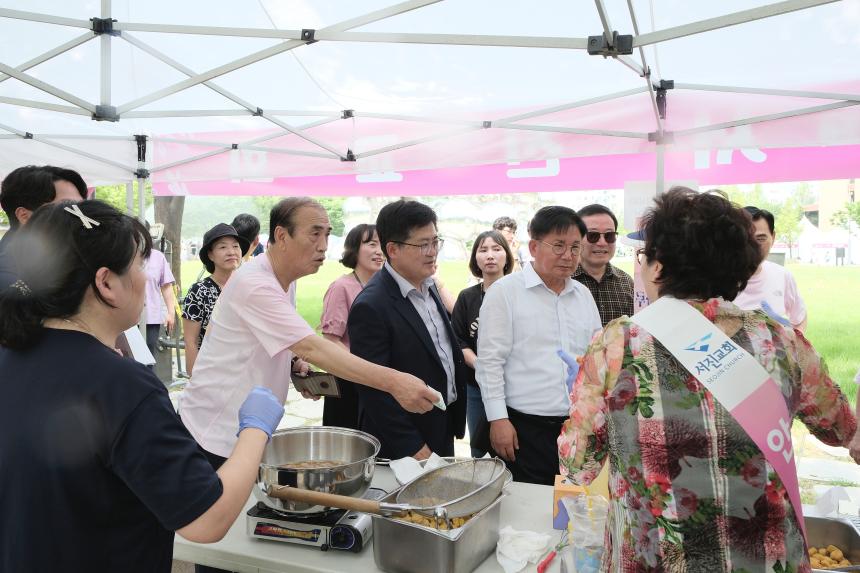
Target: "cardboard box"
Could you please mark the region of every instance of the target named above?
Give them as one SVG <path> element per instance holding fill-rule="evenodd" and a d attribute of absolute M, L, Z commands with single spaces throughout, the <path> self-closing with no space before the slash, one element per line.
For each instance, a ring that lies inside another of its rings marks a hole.
<path fill-rule="evenodd" d="M 580 495 L 587 495 L 585 487 L 566 482 L 560 475 L 556 475 L 553 492 L 553 528 L 559 530 L 563 530 L 567 528 L 569 518 L 565 507 L 561 500 L 565 497 Z"/>

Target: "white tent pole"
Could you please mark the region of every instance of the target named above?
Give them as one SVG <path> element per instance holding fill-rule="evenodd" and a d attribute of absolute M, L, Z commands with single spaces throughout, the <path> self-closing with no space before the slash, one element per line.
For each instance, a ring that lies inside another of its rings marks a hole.
<path fill-rule="evenodd" d="M 290 30 L 254 28 L 200 26 L 141 23 L 119 22 L 114 24 L 113 29 L 123 31 L 150 32 L 195 35 L 228 36 L 252 38 L 269 38 L 289 40 L 301 40 L 301 30 Z"/>
<path fill-rule="evenodd" d="M 0 17 L 38 22 L 90 29 L 92 28 L 92 23 L 87 20 L 76 19 L 38 13 L 0 8 Z"/>
<path fill-rule="evenodd" d="M 60 149 L 103 163 L 110 165 L 129 172 L 133 172 L 134 168 L 131 166 L 102 157 L 77 149 L 65 145 L 49 139 L 45 139 L 38 135 L 33 135 L 33 140 L 38 141 L 47 145 Z"/>
<path fill-rule="evenodd" d="M 4 124 L 0 124 L 0 129 L 10 132 L 14 134 L 19 137 L 24 138 L 28 137 L 28 134 L 25 132 Z"/>
<path fill-rule="evenodd" d="M 403 142 L 398 144 L 364 152 L 355 154 L 356 159 L 360 159 L 403 148 L 417 145 L 428 142 L 452 137 L 466 133 L 475 131 L 484 128 L 480 127 L 462 127 L 435 135 Z"/>
<path fill-rule="evenodd" d="M 645 69 L 638 63 L 633 59 L 624 55 L 620 55 L 613 59 L 615 59 L 633 71 L 637 73 L 637 75 L 641 77 L 645 77 L 646 73 Z"/>
<path fill-rule="evenodd" d="M 98 135 L 76 134 L 61 134 L 43 133 L 41 134 L 37 134 L 35 137 L 43 139 L 60 140 L 83 140 L 124 141 L 135 141 L 134 136 L 118 135 Z"/>
<path fill-rule="evenodd" d="M 811 114 L 819 113 L 854 106 L 860 104 L 860 102 L 839 102 L 829 104 L 771 114 L 757 116 L 704 126 L 683 130 L 674 131 L 675 137 L 683 136 L 752 124 Z"/>
<path fill-rule="evenodd" d="M 641 139 L 648 140 L 648 134 L 643 132 L 633 132 L 606 130 L 571 128 L 541 125 L 519 124 L 509 124 L 497 125 L 493 124 L 493 127 L 497 127 L 501 129 L 515 129 L 531 131 L 553 132 L 586 135 L 604 136 Z"/>
<path fill-rule="evenodd" d="M 150 141 L 206 146 L 219 147 L 232 146 L 232 142 L 228 142 L 222 141 L 218 142 L 214 141 L 192 140 L 158 136 L 153 136 Z M 278 133 L 263 135 L 237 144 L 239 148 L 248 148 L 250 145 L 290 135 L 288 132 L 278 132 Z M 340 120 L 340 118 L 335 118 L 325 119 L 300 126 L 300 129 L 308 129 Z M 331 155 L 325 154 L 326 158 Z"/>
<path fill-rule="evenodd" d="M 659 195 L 664 192 L 665 180 L 665 145 L 659 142 L 656 146 L 656 172 L 655 191 L 655 195 Z"/>
<path fill-rule="evenodd" d="M 123 170 L 133 172 L 134 170 L 132 167 L 80 150 L 70 147 L 49 139 L 46 139 L 42 136 L 36 135 L 19 130 L 4 124 L 0 124 L 0 129 L 13 133 L 20 138 L 29 139 L 60 149 L 103 163 L 119 168 Z"/>
<path fill-rule="evenodd" d="M 112 36 L 109 34 L 101 34 L 100 41 L 100 103 L 104 106 L 111 106 L 111 48 Z M 101 0 L 101 18 L 106 19 L 111 17 L 111 0 Z"/>
<path fill-rule="evenodd" d="M 172 168 L 181 165 L 193 162 L 223 153 L 232 149 L 232 145 L 227 145 L 227 146 L 191 157 L 158 166 L 153 166 L 150 173 L 154 173 Z"/>
<path fill-rule="evenodd" d="M 137 178 L 138 186 L 138 217 L 141 222 L 145 221 L 145 190 L 147 178 Z"/>
<path fill-rule="evenodd" d="M 311 136 L 304 133 L 300 130 L 264 112 L 261 116 L 270 122 L 295 135 L 328 151 L 338 158 L 344 158 L 343 154 L 333 147 L 330 146 Z"/>
<path fill-rule="evenodd" d="M 614 28 L 609 18 L 609 15 L 602 0 L 595 0 L 595 4 L 603 29 L 603 35 L 608 45 L 612 45 Z M 646 77 L 646 68 L 640 65 L 631 58 L 624 55 L 613 56 L 615 59 L 635 72 L 641 77 Z M 644 65 L 644 57 L 643 62 Z"/>
<path fill-rule="evenodd" d="M 211 69 L 205 72 L 191 76 L 187 79 L 128 102 L 117 107 L 117 112 L 121 115 L 126 112 L 161 99 L 199 84 L 265 59 L 305 44 L 300 41 L 289 41 L 256 52 L 244 57 Z"/>
<path fill-rule="evenodd" d="M 713 85 L 684 83 L 676 82 L 675 89 L 680 89 L 693 90 L 765 95 L 785 96 L 790 97 L 821 99 L 828 99 L 844 101 L 860 101 L 860 94 L 853 94 L 830 92 L 804 91 L 776 89 Z"/>
<path fill-rule="evenodd" d="M 31 86 L 75 105 L 92 113 L 95 113 L 95 107 L 91 104 L 65 91 L 55 87 L 27 74 L 20 72 L 8 65 L 0 63 L 0 72 L 4 73 L 18 80 Z"/>
<path fill-rule="evenodd" d="M 448 34 L 432 33 L 412 33 L 354 32 L 337 32 L 317 31 L 313 38 L 318 41 L 360 42 L 375 43 L 397 43 L 439 45 L 459 45 L 534 48 L 567 49 L 585 50 L 587 46 L 587 38 L 527 36 Z"/>
<path fill-rule="evenodd" d="M 613 27 L 609 19 L 609 17 L 602 0 L 595 0 L 595 6 L 602 24 L 604 37 L 608 45 L 612 46 L 613 36 Z"/>
<path fill-rule="evenodd" d="M 122 105 L 117 108 L 117 112 L 121 115 L 126 112 L 188 88 L 194 86 L 262 60 L 306 44 L 306 42 L 290 40 L 227 63 L 202 73 Z M 409 0 L 398 4 L 321 29 L 320 32 L 335 31 L 345 31 L 352 28 L 361 26 L 437 2 L 441 0 Z"/>
<path fill-rule="evenodd" d="M 633 38 L 633 47 L 643 46 L 700 33 L 749 22 L 839 1 L 840 0 L 787 0 L 785 1 L 720 16 L 666 29 L 638 35 Z"/>
<path fill-rule="evenodd" d="M 555 113 L 606 101 L 609 101 L 645 92 L 649 88 L 641 87 L 578 101 L 542 109 L 531 112 L 506 117 L 495 120 L 492 123 L 494 127 L 498 127 L 518 121 Z"/>
<path fill-rule="evenodd" d="M 252 139 L 245 142 L 237 144 L 237 149 L 244 149 L 265 151 L 269 151 L 326 158 L 334 158 L 329 155 L 318 153 L 298 151 L 294 151 L 272 148 L 256 147 L 253 144 L 285 136 L 288 133 L 281 133 L 269 134 Z M 156 172 L 180 165 L 186 164 L 231 150 L 233 144 L 229 144 L 214 142 L 198 142 L 203 145 L 213 145 L 219 147 L 217 150 L 158 167 L 154 167 L 151 171 Z M 332 118 L 330 119 L 325 119 L 302 126 L 302 129 L 307 129 L 339 120 L 339 118 Z M 150 141 L 159 141 L 194 144 L 194 142 L 179 140 L 172 138 L 151 138 Z"/>
<path fill-rule="evenodd" d="M 245 116 L 254 115 L 249 109 L 224 109 L 222 110 L 169 110 L 135 111 L 127 112 L 123 117 L 128 119 L 135 118 L 155 118 L 178 117 L 199 117 L 203 116 L 207 117 L 228 116 Z M 303 116 L 324 117 L 336 119 L 341 119 L 342 112 L 310 111 L 308 110 L 267 110 L 267 113 L 274 116 Z"/>
<path fill-rule="evenodd" d="M 266 146 L 246 145 L 239 144 L 238 149 L 245 149 L 255 151 L 262 151 L 271 153 L 291 155 L 301 156 L 316 157 L 326 159 L 335 159 L 331 155 L 318 152 L 305 151 L 282 148 L 275 148 Z"/>
<path fill-rule="evenodd" d="M 357 117 L 402 121 L 451 125 L 475 126 L 478 127 L 483 125 L 483 121 L 440 118 L 394 114 L 354 111 L 352 116 Z"/>
<path fill-rule="evenodd" d="M 255 114 L 261 116 L 268 121 L 287 131 L 296 135 L 326 150 L 338 157 L 342 157 L 341 153 L 330 146 L 310 136 L 301 133 L 300 130 L 285 123 L 268 113 L 264 112 L 252 104 L 211 82 L 204 82 L 204 85 L 239 104 Z M 194 77 L 195 72 L 136 38 L 124 33 L 122 37 L 140 49 L 159 59 L 168 65 L 189 76 Z M 118 110 L 122 113 L 122 105 Z"/>
<path fill-rule="evenodd" d="M 76 107 L 31 100 L 16 98 L 4 97 L 0 97 L 0 103 L 4 103 L 16 106 L 47 110 L 76 115 L 90 116 L 91 114 L 85 110 Z"/>
<path fill-rule="evenodd" d="M 132 180 L 126 183 L 126 214 L 133 215 L 134 207 L 134 181 Z"/>
<path fill-rule="evenodd" d="M 78 46 L 94 38 L 94 33 L 90 31 L 81 35 L 26 62 L 14 68 L 19 72 L 23 72 Z M 0 83 L 10 78 L 11 76 L 0 74 Z"/>
<path fill-rule="evenodd" d="M 641 46 L 638 48 L 643 68 L 643 76 L 647 83 L 649 94 L 657 128 L 656 131 L 659 135 L 664 132 L 663 122 L 660 116 L 659 108 L 657 104 L 653 81 L 651 77 L 651 71 L 646 59 L 644 48 Z M 638 22 L 632 0 L 627 0 L 629 14 L 635 35 L 639 35 L 639 29 Z"/>

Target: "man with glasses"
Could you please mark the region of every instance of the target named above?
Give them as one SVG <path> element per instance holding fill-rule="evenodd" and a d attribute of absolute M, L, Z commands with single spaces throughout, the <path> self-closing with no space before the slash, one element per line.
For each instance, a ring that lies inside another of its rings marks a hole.
<path fill-rule="evenodd" d="M 597 305 L 603 326 L 621 316 L 633 316 L 633 280 L 627 273 L 609 263 L 616 252 L 617 226 L 617 218 L 611 210 L 601 204 L 593 204 L 582 208 L 577 213 L 586 226 L 587 230 L 583 244 L 580 263 L 572 277 L 587 287 L 591 293 Z"/>
<path fill-rule="evenodd" d="M 558 354 L 559 349 L 574 357 L 584 353 L 594 332 L 601 328 L 600 315 L 589 290 L 571 277 L 577 267 L 586 226 L 574 211 L 566 207 L 550 206 L 539 210 L 529 224 L 529 250 L 534 260 L 524 265 L 522 272 L 509 274 L 495 282 L 486 293 L 481 309 L 476 368 L 476 375 L 490 426 L 489 445 L 492 452 L 505 460 L 516 481 L 552 485 L 559 468 L 556 441 L 570 410 L 567 366 Z"/>
<path fill-rule="evenodd" d="M 757 271 L 749 280 L 746 287 L 733 301 L 735 305 L 744 310 L 764 309 L 767 313 L 773 315 L 787 325 L 804 331 L 808 320 L 806 306 L 798 291 L 796 282 L 792 274 L 785 268 L 767 259 L 775 238 L 775 222 L 773 214 L 768 211 L 752 206 L 748 206 L 744 208 L 752 216 L 754 235 L 761 249 L 763 259 Z"/>
<path fill-rule="evenodd" d="M 347 326 L 352 353 L 368 361 L 409 373 L 419 378 L 439 393 L 446 409 L 438 407 L 424 414 L 409 413 L 386 393 L 358 385 L 359 409 L 359 428 L 377 437 L 382 445 L 380 456 L 395 459 L 410 456 L 420 460 L 434 452 L 442 457 L 454 455 L 454 437 L 463 437 L 465 429 L 466 380 L 467 374 L 464 357 L 433 279 L 437 266 L 437 258 L 444 241 L 438 234 L 436 213 L 429 207 L 419 202 L 399 200 L 381 208 L 376 223 L 377 232 L 386 258 L 383 268 L 370 279 L 351 306 Z"/>

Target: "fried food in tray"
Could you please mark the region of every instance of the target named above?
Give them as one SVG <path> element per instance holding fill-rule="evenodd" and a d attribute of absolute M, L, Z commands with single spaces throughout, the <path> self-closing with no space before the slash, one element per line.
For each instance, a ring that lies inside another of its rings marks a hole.
<path fill-rule="evenodd" d="M 834 545 L 829 545 L 826 547 L 809 547 L 810 562 L 813 569 L 830 569 L 840 567 L 845 567 L 853 564 L 844 556 L 843 550 Z"/>
<path fill-rule="evenodd" d="M 395 519 L 406 521 L 431 529 L 446 531 L 461 528 L 475 515 L 473 514 L 468 516 L 453 518 L 446 520 L 440 519 L 437 526 L 437 520 L 433 517 L 429 517 L 416 512 L 407 512 L 405 515 L 396 517 Z"/>

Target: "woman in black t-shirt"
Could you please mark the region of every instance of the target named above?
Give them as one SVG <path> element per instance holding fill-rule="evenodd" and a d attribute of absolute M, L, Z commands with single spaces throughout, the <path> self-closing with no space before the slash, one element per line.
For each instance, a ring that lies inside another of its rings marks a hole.
<path fill-rule="evenodd" d="M 114 352 L 116 337 L 138 322 L 143 306 L 146 277 L 144 266 L 152 241 L 141 223 L 98 201 L 41 206 L 19 232 L 11 252 L 17 266 L 17 280 L 0 291 L 0 371 L 3 385 L 0 416 L 0 571 L 79 571 L 170 572 L 174 530 L 189 540 L 205 543 L 221 539 L 247 502 L 267 440 L 284 412 L 270 391 L 255 387 L 239 412 L 239 439 L 231 457 L 216 474 L 176 414 L 163 385 L 149 369 Z"/>
<path fill-rule="evenodd" d="M 475 363 L 477 356 L 477 339 L 480 307 L 486 290 L 498 279 L 511 272 L 515 260 L 507 242 L 498 231 L 493 230 L 480 233 L 473 244 L 469 265 L 471 273 L 482 282 L 461 291 L 455 304 L 452 315 L 452 326 L 460 342 L 466 363 L 469 367 L 467 383 L 467 421 L 473 457 L 481 457 L 487 452 L 475 444 L 475 438 L 481 431 L 481 427 L 487 424 L 486 417 L 480 391 L 475 379 Z"/>

